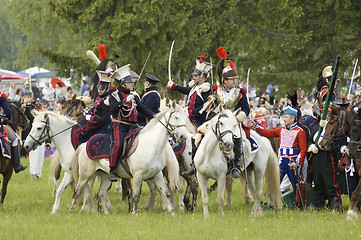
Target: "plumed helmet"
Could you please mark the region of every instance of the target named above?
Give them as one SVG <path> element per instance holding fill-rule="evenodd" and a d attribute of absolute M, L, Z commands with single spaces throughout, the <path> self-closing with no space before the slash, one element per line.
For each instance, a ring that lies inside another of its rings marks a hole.
<path fill-rule="evenodd" d="M 332 66 L 327 66 L 323 68 L 322 73 L 322 77 L 325 78 L 332 76 L 333 72 L 332 71 Z"/>
<path fill-rule="evenodd" d="M 235 65 L 230 59 L 227 52 L 226 51 L 222 46 L 215 50 L 221 59 L 217 65 L 217 74 L 222 84 L 224 79 L 232 77 L 238 77 L 238 74 L 236 70 Z"/>
<path fill-rule="evenodd" d="M 206 61 L 206 57 L 203 55 L 202 55 L 196 59 L 196 64 L 194 70 L 192 74 L 192 76 L 195 76 L 203 74 L 203 76 L 207 77 L 209 73 L 213 66 L 213 65 L 207 62 Z"/>

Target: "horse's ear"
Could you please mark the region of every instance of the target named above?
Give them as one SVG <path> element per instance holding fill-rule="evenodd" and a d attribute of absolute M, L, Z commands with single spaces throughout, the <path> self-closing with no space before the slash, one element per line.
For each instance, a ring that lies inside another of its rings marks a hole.
<path fill-rule="evenodd" d="M 176 107 L 176 101 L 172 101 L 171 105 L 172 103 L 171 107 L 172 105 L 172 109 L 175 109 Z"/>
<path fill-rule="evenodd" d="M 84 108 L 86 108 L 86 103 L 85 105 L 84 101 L 81 101 L 83 109 Z"/>
<path fill-rule="evenodd" d="M 233 111 L 234 116 L 237 116 L 242 110 L 242 108 L 239 108 L 239 109 L 234 112 Z"/>
<path fill-rule="evenodd" d="M 219 105 L 219 113 L 223 112 L 224 110 L 223 106 L 220 104 Z"/>
<path fill-rule="evenodd" d="M 165 99 L 165 104 L 168 105 L 170 104 L 170 100 L 167 96 Z"/>
<path fill-rule="evenodd" d="M 32 113 L 35 117 L 40 113 L 38 111 L 33 111 Z"/>
<path fill-rule="evenodd" d="M 71 104 L 72 103 L 76 100 L 76 94 L 74 94 L 71 100 Z"/>
<path fill-rule="evenodd" d="M 48 113 L 45 113 L 44 116 L 44 120 L 47 120 L 49 118 Z"/>

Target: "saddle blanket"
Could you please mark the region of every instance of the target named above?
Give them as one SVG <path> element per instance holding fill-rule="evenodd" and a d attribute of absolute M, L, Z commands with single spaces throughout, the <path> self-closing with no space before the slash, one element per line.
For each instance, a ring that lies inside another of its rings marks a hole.
<path fill-rule="evenodd" d="M 259 149 L 259 145 L 257 141 L 252 137 L 250 137 L 249 140 L 250 140 L 251 148 L 251 154 L 252 154 L 256 153 Z"/>
<path fill-rule="evenodd" d="M 88 157 L 92 160 L 96 159 L 105 158 L 109 158 L 111 139 L 111 135 L 109 134 L 97 134 L 92 137 L 89 140 L 86 145 L 86 149 Z"/>
<path fill-rule="evenodd" d="M 7 131 L 4 127 L 0 127 L 0 140 L 1 150 L 2 156 L 3 156 L 10 159 L 11 158 L 8 146 L 7 147 L 7 143 L 5 139 L 3 139 L 7 137 Z"/>
<path fill-rule="evenodd" d="M 182 143 L 181 144 L 177 142 L 175 138 L 172 136 L 170 136 L 168 140 L 173 150 L 176 155 L 179 155 L 183 153 L 186 146 L 186 141 Z"/>
<path fill-rule="evenodd" d="M 87 141 L 86 148 L 87 153 L 88 157 L 92 160 L 101 158 L 105 158 L 109 159 L 110 148 L 111 144 L 111 135 L 109 134 L 96 134 Z M 138 140 L 137 135 L 140 129 L 138 128 L 133 131 L 132 131 L 125 137 L 123 147 L 123 152 L 122 156 L 124 156 L 125 151 L 126 152 L 128 157 L 134 152 L 138 144 Z M 129 141 L 131 141 L 131 143 L 129 146 Z"/>

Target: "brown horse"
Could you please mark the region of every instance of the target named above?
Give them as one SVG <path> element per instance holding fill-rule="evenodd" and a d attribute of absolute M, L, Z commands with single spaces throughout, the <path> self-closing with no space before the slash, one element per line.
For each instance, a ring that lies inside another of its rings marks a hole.
<path fill-rule="evenodd" d="M 353 122 L 352 120 L 352 125 L 349 137 L 350 137 L 349 144 L 348 149 L 349 147 L 349 153 L 352 160 L 353 158 L 354 164 L 355 170 L 356 170 L 359 176 L 361 176 L 361 154 L 360 156 L 361 148 L 361 110 L 358 110 L 357 114 L 355 116 Z M 349 208 L 347 214 L 347 218 L 348 220 L 352 220 L 357 219 L 357 204 L 361 196 L 361 177 L 356 188 L 353 192 L 351 196 L 351 199 Z"/>
<path fill-rule="evenodd" d="M 65 101 L 62 105 L 62 109 L 60 110 L 60 114 L 67 116 L 75 120 L 79 123 L 84 117 L 83 113 L 84 109 L 85 111 L 86 105 L 82 100 L 76 99 L 76 95 L 75 94 L 71 100 L 69 100 Z"/>
<path fill-rule="evenodd" d="M 0 153 L 0 172 L 3 176 L 3 181 L 2 185 L 1 192 L 0 204 L 3 204 L 7 191 L 7 186 L 9 181 L 12 176 L 13 172 L 13 160 L 5 157 Z M 8 147 L 9 152 L 10 152 L 10 148 Z"/>
<path fill-rule="evenodd" d="M 359 154 L 361 134 L 361 113 L 356 113 L 353 109 L 347 110 L 341 107 L 337 107 L 331 106 L 330 111 L 327 116 L 327 123 L 324 129 L 318 142 L 319 148 L 328 150 L 332 148 L 334 144 L 337 144 L 340 140 L 346 136 L 350 137 L 349 146 L 350 157 L 353 159 L 355 168 L 359 175 L 361 174 L 361 158 Z M 347 220 L 352 220 L 357 218 L 357 203 L 361 195 L 361 181 L 359 181 L 358 185 L 352 194 L 351 199 L 350 205 L 347 214 Z"/>

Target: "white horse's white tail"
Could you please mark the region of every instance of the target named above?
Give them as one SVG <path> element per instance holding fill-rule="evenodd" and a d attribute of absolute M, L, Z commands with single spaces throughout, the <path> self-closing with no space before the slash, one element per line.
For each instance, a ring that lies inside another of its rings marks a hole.
<path fill-rule="evenodd" d="M 265 172 L 266 183 L 266 187 L 269 188 L 270 200 L 276 208 L 282 208 L 281 192 L 280 188 L 280 184 L 279 165 L 278 160 L 274 152 L 273 152 L 269 154 L 269 156 Z M 269 140 L 268 142 L 267 140 L 268 144 L 270 144 Z M 272 150 L 272 146 L 268 146 L 271 148 Z"/>
<path fill-rule="evenodd" d="M 171 191 L 174 191 L 177 187 L 178 189 L 179 177 L 179 165 L 177 159 L 170 146 L 170 144 L 168 149 L 172 152 L 168 152 L 166 148 L 166 164 L 168 176 L 169 183 L 169 187 Z"/>

